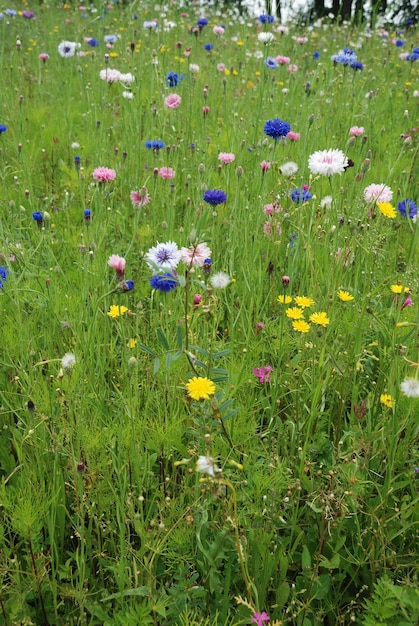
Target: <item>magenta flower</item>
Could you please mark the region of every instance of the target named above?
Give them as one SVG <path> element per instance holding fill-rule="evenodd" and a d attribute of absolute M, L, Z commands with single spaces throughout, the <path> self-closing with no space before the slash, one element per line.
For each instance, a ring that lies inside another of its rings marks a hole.
<path fill-rule="evenodd" d="M 49 57 L 49 54 L 47 53 L 41 53 L 38 58 L 44 62 L 44 64 Z"/>
<path fill-rule="evenodd" d="M 253 374 L 258 378 L 258 382 L 261 383 L 270 382 L 270 372 L 274 371 L 272 367 L 268 365 L 267 366 L 263 366 L 258 368 L 254 368 L 253 370 Z"/>
<path fill-rule="evenodd" d="M 164 99 L 164 103 L 167 108 L 169 109 L 173 109 L 178 108 L 181 103 L 181 98 L 178 94 L 172 93 L 171 93 Z"/>
<path fill-rule="evenodd" d="M 125 269 L 126 265 L 126 260 L 122 257 L 118 256 L 120 255 L 112 254 L 114 255 L 111 255 L 108 261 L 108 265 L 116 271 L 116 274 L 118 278 L 123 278 L 124 276 Z"/>
<path fill-rule="evenodd" d="M 299 140 L 301 136 L 300 133 L 292 131 L 289 131 L 287 134 L 287 138 L 291 141 L 297 141 Z"/>
<path fill-rule="evenodd" d="M 140 191 L 131 191 L 130 196 L 131 202 L 134 207 L 142 207 L 146 205 L 150 202 L 150 197 L 146 188 L 147 187 L 142 187 Z"/>
<path fill-rule="evenodd" d="M 263 622 L 268 622 L 270 619 L 269 615 L 264 611 L 261 613 L 255 612 L 254 615 L 251 620 L 251 623 L 255 623 L 258 626 L 263 626 Z"/>
<path fill-rule="evenodd" d="M 99 167 L 94 170 L 92 174 L 93 178 L 97 180 L 101 183 L 110 181 L 115 179 L 116 175 L 116 173 L 113 169 L 105 167 Z"/>
<path fill-rule="evenodd" d="M 264 173 L 269 170 L 270 170 L 271 166 L 271 163 L 268 161 L 262 161 L 260 164 L 260 165 L 262 172 L 263 173 Z"/>

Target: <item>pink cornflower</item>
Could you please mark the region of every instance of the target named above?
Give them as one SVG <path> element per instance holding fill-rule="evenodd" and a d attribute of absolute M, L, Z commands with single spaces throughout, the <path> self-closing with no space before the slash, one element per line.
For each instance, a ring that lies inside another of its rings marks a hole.
<path fill-rule="evenodd" d="M 295 64 L 290 64 L 287 69 L 288 69 L 288 71 L 292 73 L 296 73 L 298 70 L 298 66 Z"/>
<path fill-rule="evenodd" d="M 119 82 L 121 77 L 121 73 L 119 70 L 110 68 L 107 68 L 100 70 L 99 75 L 101 79 L 109 83 L 110 84 L 114 83 Z"/>
<path fill-rule="evenodd" d="M 261 383 L 270 382 L 270 372 L 274 371 L 272 367 L 268 365 L 267 366 L 263 366 L 258 368 L 254 368 L 253 370 L 253 374 L 258 378 L 258 382 Z M 255 619 L 251 619 L 252 623 L 256 623 L 255 622 L 259 624 Z M 255 617 L 259 614 L 255 613 Z M 267 621 L 266 619 L 262 621 Z"/>
<path fill-rule="evenodd" d="M 150 201 L 150 197 L 146 188 L 147 187 L 142 187 L 140 191 L 131 191 L 130 196 L 131 201 L 133 206 L 136 207 L 141 207 L 147 205 Z"/>
<path fill-rule="evenodd" d="M 383 184 L 371 184 L 364 189 L 364 198 L 366 202 L 370 203 L 379 201 L 380 202 L 391 202 L 393 196 L 393 192 L 387 185 Z"/>
<path fill-rule="evenodd" d="M 49 58 L 49 54 L 47 53 L 42 53 L 40 54 L 39 55 L 39 59 L 43 61 L 45 63 L 48 58 Z"/>
<path fill-rule="evenodd" d="M 254 615 L 251 620 L 251 623 L 255 623 L 258 626 L 263 626 L 263 622 L 268 622 L 270 619 L 269 615 L 264 611 L 261 613 L 255 612 Z"/>
<path fill-rule="evenodd" d="M 218 158 L 222 163 L 227 164 L 233 162 L 235 159 L 235 155 L 232 153 L 228 153 L 220 152 L 218 156 Z"/>
<path fill-rule="evenodd" d="M 164 105 L 169 109 L 173 109 L 178 108 L 181 103 L 181 98 L 178 94 L 174 93 L 170 93 L 164 100 Z"/>
<path fill-rule="evenodd" d="M 225 72 L 226 68 L 225 64 L 224 63 L 221 63 L 217 64 L 217 70 L 220 72 Z"/>
<path fill-rule="evenodd" d="M 281 65 L 289 65 L 290 63 L 290 58 L 285 56 L 280 55 L 276 57 L 276 59 L 277 63 Z"/>
<path fill-rule="evenodd" d="M 275 202 L 264 205 L 263 210 L 265 214 L 269 215 L 273 215 L 274 213 L 278 213 L 282 211 L 282 207 L 279 203 Z"/>
<path fill-rule="evenodd" d="M 217 26 L 217 25 L 213 27 L 213 30 L 214 34 L 218 34 L 219 35 L 224 34 L 225 30 L 226 29 L 222 26 Z"/>
<path fill-rule="evenodd" d="M 362 127 L 354 126 L 350 128 L 349 133 L 351 136 L 356 137 L 360 136 L 364 134 L 364 127 Z"/>
<path fill-rule="evenodd" d="M 286 136 L 291 141 L 297 141 L 299 140 L 301 136 L 300 133 L 292 131 L 289 131 Z"/>
<path fill-rule="evenodd" d="M 101 183 L 106 182 L 108 182 L 115 179 L 116 175 L 116 174 L 115 170 L 110 168 L 104 167 L 103 168 L 102 166 L 95 169 L 92 174 L 93 178 L 97 180 Z"/>
<path fill-rule="evenodd" d="M 198 243 L 197 245 L 190 248 L 182 247 L 180 260 L 185 264 L 190 266 L 191 265 L 195 267 L 202 267 L 209 258 L 211 258 L 211 251 L 206 243 Z"/>
<path fill-rule="evenodd" d="M 411 298 L 409 297 L 407 297 L 402 304 L 401 308 L 402 310 L 407 307 L 409 306 L 413 306 L 413 302 Z"/>
<path fill-rule="evenodd" d="M 203 106 L 202 108 L 202 112 L 204 116 L 205 117 L 210 111 L 210 107 L 208 106 Z"/>
<path fill-rule="evenodd" d="M 159 176 L 164 179 L 173 179 L 175 176 L 175 171 L 170 167 L 168 167 L 164 166 L 166 167 L 161 167 L 158 173 Z"/>
<path fill-rule="evenodd" d="M 119 256 L 119 255 L 114 254 L 109 257 L 108 264 L 111 267 L 116 271 L 116 274 L 118 278 L 123 278 L 124 276 L 125 269 L 126 265 L 126 261 L 125 258 Z"/>
<path fill-rule="evenodd" d="M 270 170 L 271 166 L 271 163 L 267 161 L 262 161 L 260 164 L 262 172 L 263 173 L 264 173 L 269 170 Z"/>
<path fill-rule="evenodd" d="M 295 40 L 298 44 L 304 44 L 308 42 L 308 38 L 306 37 L 296 37 Z"/>
<path fill-rule="evenodd" d="M 280 223 L 277 221 L 266 221 L 263 226 L 263 231 L 266 236 L 271 237 L 274 235 L 278 237 L 279 236 L 281 235 L 282 231 Z"/>

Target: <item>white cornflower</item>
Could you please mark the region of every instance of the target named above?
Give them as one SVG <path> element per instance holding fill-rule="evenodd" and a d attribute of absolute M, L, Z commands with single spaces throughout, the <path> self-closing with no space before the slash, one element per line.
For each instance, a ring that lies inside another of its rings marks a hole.
<path fill-rule="evenodd" d="M 342 151 L 338 149 L 327 149 L 329 150 L 317 151 L 310 155 L 308 163 L 311 174 L 318 174 L 326 176 L 331 176 L 331 175 L 344 172 L 346 167 L 348 167 L 348 159 Z"/>
<path fill-rule="evenodd" d="M 120 81 L 121 77 L 121 73 L 119 70 L 110 68 L 106 68 L 101 70 L 99 74 L 101 79 L 109 83 L 115 83 Z"/>
<path fill-rule="evenodd" d="M 258 40 L 263 43 L 267 43 L 272 42 L 275 38 L 272 32 L 260 32 L 258 35 Z"/>
<path fill-rule="evenodd" d="M 122 93 L 122 97 L 124 97 L 126 99 L 132 99 L 134 98 L 134 94 L 130 91 L 123 91 Z"/>
<path fill-rule="evenodd" d="M 330 209 L 332 205 L 333 200 L 332 196 L 326 196 L 321 199 L 320 204 L 321 207 L 324 208 Z"/>
<path fill-rule="evenodd" d="M 80 47 L 82 45 L 81 44 L 64 40 L 63 39 L 58 46 L 58 53 L 59 53 L 61 57 L 66 58 L 72 57 L 75 55 L 76 49 Z"/>
<path fill-rule="evenodd" d="M 214 274 L 213 274 L 210 279 L 211 286 L 215 289 L 223 289 L 227 287 L 230 283 L 231 279 L 229 275 L 223 272 L 218 272 Z"/>
<path fill-rule="evenodd" d="M 181 253 L 175 242 L 170 241 L 165 243 L 158 243 L 147 252 L 144 259 L 153 270 L 155 265 L 162 270 L 174 270 L 177 266 L 181 258 Z"/>
<path fill-rule="evenodd" d="M 131 84 L 134 82 L 135 78 L 132 74 L 133 73 L 124 73 L 126 74 L 120 73 L 120 77 L 119 78 L 120 82 L 127 84 Z"/>
<path fill-rule="evenodd" d="M 419 398 L 419 379 L 409 377 L 404 380 L 401 384 L 401 390 L 405 396 L 412 398 Z"/>

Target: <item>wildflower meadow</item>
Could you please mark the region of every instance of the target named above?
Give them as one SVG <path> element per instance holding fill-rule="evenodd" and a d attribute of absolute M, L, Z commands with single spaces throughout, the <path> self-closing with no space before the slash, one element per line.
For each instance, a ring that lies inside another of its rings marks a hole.
<path fill-rule="evenodd" d="M 5 625 L 206 626 L 414 626 L 419 620 L 418 550 L 419 408 L 419 35 L 415 24 L 356 26 L 326 17 L 312 24 L 282 23 L 270 15 L 241 15 L 233 8 L 139 2 L 32 3 L 15 0 L 0 6 L 0 322 L 0 623 Z"/>

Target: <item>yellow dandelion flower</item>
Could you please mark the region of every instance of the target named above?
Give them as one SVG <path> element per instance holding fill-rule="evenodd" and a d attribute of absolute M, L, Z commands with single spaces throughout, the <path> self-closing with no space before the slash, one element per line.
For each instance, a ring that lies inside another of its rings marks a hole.
<path fill-rule="evenodd" d="M 288 304 L 292 302 L 292 298 L 290 296 L 281 294 L 277 297 L 277 301 L 282 304 Z"/>
<path fill-rule="evenodd" d="M 126 347 L 132 349 L 136 347 L 137 341 L 136 339 L 132 338 L 130 338 L 126 345 L 128 346 Z"/>
<path fill-rule="evenodd" d="M 310 326 L 306 321 L 302 320 L 294 320 L 292 323 L 293 329 L 298 332 L 305 333 L 309 332 L 310 328 Z"/>
<path fill-rule="evenodd" d="M 312 306 L 315 302 L 312 298 L 304 296 L 296 296 L 293 301 L 297 304 L 296 305 L 302 308 L 304 308 Z"/>
<path fill-rule="evenodd" d="M 288 318 L 296 320 L 302 319 L 304 316 L 303 309 L 298 307 L 291 307 L 286 309 L 286 314 Z"/>
<path fill-rule="evenodd" d="M 195 400 L 209 399 L 211 395 L 215 394 L 215 384 L 209 379 L 205 377 L 192 377 L 186 384 L 186 388 L 188 392 L 188 396 Z"/>
<path fill-rule="evenodd" d="M 354 300 L 354 296 L 352 295 L 347 291 L 343 290 L 339 290 L 338 292 L 338 296 L 342 302 L 348 302 Z"/>
<path fill-rule="evenodd" d="M 315 324 L 318 325 L 325 327 L 330 323 L 330 319 L 327 317 L 327 313 L 322 311 L 323 312 L 316 312 L 312 314 L 309 318 L 310 321 Z"/>
<path fill-rule="evenodd" d="M 409 288 L 399 284 L 394 284 L 390 286 L 390 290 L 395 294 L 401 294 L 402 292 L 406 293 L 410 291 L 410 289 Z"/>
<path fill-rule="evenodd" d="M 107 315 L 112 318 L 118 318 L 124 314 L 128 309 L 127 307 L 123 306 L 114 305 L 110 305 L 110 309 Z"/>
<path fill-rule="evenodd" d="M 390 408 L 393 408 L 395 402 L 390 394 L 381 394 L 380 397 L 380 402 L 384 405 Z"/>
<path fill-rule="evenodd" d="M 377 206 L 380 212 L 386 217 L 393 219 L 397 216 L 397 212 L 395 207 L 390 204 L 392 203 L 386 202 L 376 202 Z"/>

